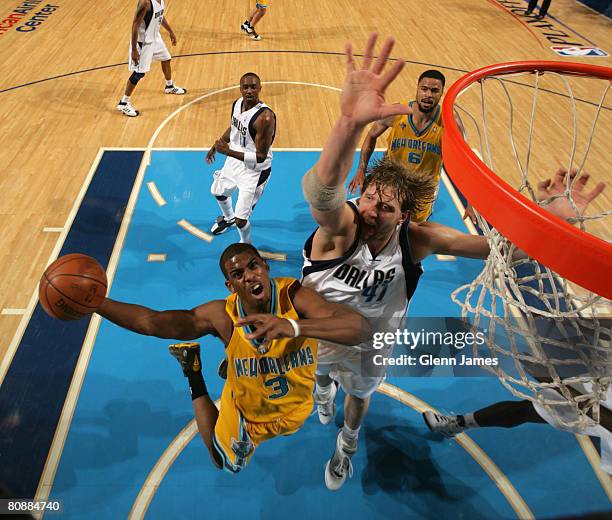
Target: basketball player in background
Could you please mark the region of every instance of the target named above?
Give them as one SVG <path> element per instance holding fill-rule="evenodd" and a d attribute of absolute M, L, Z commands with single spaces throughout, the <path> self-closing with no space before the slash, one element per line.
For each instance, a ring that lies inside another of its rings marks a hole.
<path fill-rule="evenodd" d="M 241 30 L 247 34 L 250 38 L 257 41 L 261 40 L 261 36 L 257 33 L 255 29 L 255 25 L 264 17 L 267 12 L 267 0 L 257 0 L 255 8 L 251 13 L 249 17 L 241 26 Z"/>
<path fill-rule="evenodd" d="M 215 467 L 236 473 L 243 469 L 258 444 L 279 435 L 288 435 L 297 431 L 311 414 L 313 403 L 314 370 L 316 362 L 316 338 L 346 344 L 367 340 L 372 334 L 366 318 L 344 306 L 328 302 L 312 290 L 304 287 L 294 278 L 270 278 L 268 265 L 253 246 L 248 244 L 231 244 L 220 256 L 220 266 L 231 294 L 227 299 L 208 302 L 189 310 L 157 311 L 136 305 L 105 299 L 96 312 L 119 326 L 144 335 L 192 341 L 205 335 L 217 336 L 224 344 L 228 363 L 227 380 L 223 388 L 219 411 L 209 395 L 201 372 L 200 344 L 192 342 L 170 345 L 170 352 L 179 361 L 189 384 L 197 426 Z"/>
<path fill-rule="evenodd" d="M 164 92 L 168 94 L 182 95 L 186 93 L 186 89 L 174 85 L 172 78 L 171 63 L 171 56 L 160 34 L 160 26 L 164 28 L 169 34 L 172 45 L 176 45 L 177 39 L 172 29 L 164 16 L 164 0 L 139 0 L 132 24 L 130 45 L 129 68 L 132 73 L 127 82 L 125 92 L 117 106 L 117 110 L 130 117 L 135 117 L 140 114 L 131 103 L 130 97 L 139 82 L 150 69 L 151 61 L 161 61 L 162 70 L 166 81 Z"/>
<path fill-rule="evenodd" d="M 414 223 L 410 216 L 432 202 L 437 184 L 430 175 L 410 169 L 385 157 L 371 168 L 364 181 L 361 197 L 357 202 L 347 201 L 344 185 L 352 165 L 357 141 L 366 125 L 374 121 L 409 113 L 410 106 L 398 104 L 385 104 L 384 92 L 405 65 L 400 59 L 384 71 L 385 65 L 395 42 L 388 38 L 375 61 L 373 56 L 377 35 L 372 33 L 368 40 L 361 69 L 357 68 L 350 43 L 346 48 L 347 74 L 341 95 L 341 115 L 335 124 L 316 164 L 303 177 L 303 192 L 318 226 L 304 246 L 303 285 L 311 288 L 328 300 L 352 306 L 369 319 L 375 333 L 393 333 L 402 328 L 409 303 L 422 273 L 421 261 L 432 253 L 484 259 L 491 252 L 484 236 L 469 235 L 433 222 Z M 371 340 L 349 347 L 319 341 L 315 396 L 320 423 L 327 424 L 333 420 L 335 412 L 336 381 L 346 393 L 344 405 L 344 424 L 338 433 L 334 453 L 325 468 L 325 483 L 330 490 L 338 490 L 352 473 L 351 456 L 357 451 L 359 430 L 368 410 L 371 396 L 385 378 L 385 364 L 379 360 L 390 356 L 393 344 L 376 350 Z M 552 203 L 548 208 L 558 214 L 559 209 Z M 556 194 L 551 187 L 548 196 Z"/>
<path fill-rule="evenodd" d="M 391 159 L 399 162 L 409 169 L 429 175 L 438 183 L 442 162 L 441 147 L 444 128 L 439 104 L 445 85 L 445 77 L 440 71 L 431 69 L 422 73 L 418 80 L 415 100 L 400 103 L 406 107 L 405 113 L 380 120 L 372 125 L 362 145 L 358 167 L 355 175 L 349 184 L 349 191 L 353 193 L 362 188 L 368 164 L 376 145 L 377 139 L 391 128 L 386 155 Z M 432 212 L 433 202 L 411 217 L 414 222 L 421 222 L 427 219 Z"/>
<path fill-rule="evenodd" d="M 206 163 L 210 164 L 214 163 L 216 151 L 227 156 L 222 169 L 215 172 L 211 192 L 215 197 L 222 212 L 210 230 L 215 235 L 220 235 L 236 224 L 241 243 L 251 243 L 251 228 L 249 220 L 253 209 L 259 200 L 271 175 L 272 154 L 271 147 L 276 133 L 276 117 L 271 108 L 259 99 L 261 88 L 260 78 L 254 73 L 250 72 L 243 75 L 240 80 L 240 91 L 242 96 L 233 103 L 229 127 L 210 149 L 205 158 Z M 232 204 L 232 196 L 237 189 L 238 193 L 235 209 Z"/>
<path fill-rule="evenodd" d="M 585 431 L 565 426 L 541 404 L 536 401 L 532 402 L 528 400 L 516 401 L 502 401 L 490 405 L 471 413 L 460 415 L 445 415 L 429 410 L 423 412 L 423 418 L 428 428 L 433 432 L 452 438 L 466 430 L 481 427 L 494 427 L 513 428 L 526 423 L 546 423 L 558 429 L 576 434 L 584 434 L 601 438 L 601 468 L 612 476 L 612 386 L 609 386 L 605 399 L 600 402 L 600 420 L 598 426 L 588 427 Z M 578 420 L 577 413 L 564 403 L 564 397 L 551 388 L 546 388 L 541 391 L 544 398 L 550 402 L 558 401 L 560 406 L 550 405 L 556 414 L 562 414 L 564 420 L 570 422 Z"/>
<path fill-rule="evenodd" d="M 551 0 L 543 0 L 542 5 L 539 11 L 539 14 L 534 18 L 539 19 L 543 19 L 546 15 L 548 11 L 549 7 L 551 3 Z M 524 15 L 530 16 L 533 12 L 537 5 L 537 0 L 529 0 L 529 4 L 527 9 Z"/>

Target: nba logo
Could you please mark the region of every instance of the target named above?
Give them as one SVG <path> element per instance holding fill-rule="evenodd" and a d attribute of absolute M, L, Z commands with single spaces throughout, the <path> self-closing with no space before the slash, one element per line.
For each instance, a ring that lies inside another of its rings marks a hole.
<path fill-rule="evenodd" d="M 592 47 L 575 46 L 571 47 L 563 46 L 552 46 L 551 49 L 559 55 L 567 57 L 607 57 L 608 53 L 598 48 Z"/>

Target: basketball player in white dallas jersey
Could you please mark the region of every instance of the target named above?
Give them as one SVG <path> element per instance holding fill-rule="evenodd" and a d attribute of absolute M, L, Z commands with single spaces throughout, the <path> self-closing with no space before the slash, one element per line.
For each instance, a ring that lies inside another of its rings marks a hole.
<path fill-rule="evenodd" d="M 186 93 L 186 89 L 174 85 L 172 80 L 171 63 L 171 56 L 160 34 L 160 27 L 164 27 L 168 31 L 172 45 L 176 45 L 177 39 L 172 29 L 164 16 L 164 0 L 139 0 L 132 25 L 130 42 L 129 69 L 132 73 L 127 82 L 124 95 L 117 106 L 117 110 L 130 117 L 135 117 L 140 114 L 131 103 L 130 97 L 137 84 L 149 70 L 152 60 L 161 61 L 162 70 L 166 80 L 165 93 L 170 94 L 181 95 Z"/>
<path fill-rule="evenodd" d="M 271 147 L 275 136 L 276 118 L 272 109 L 258 98 L 261 88 L 260 78 L 254 73 L 245 73 L 240 80 L 240 91 L 242 96 L 233 103 L 230 126 L 208 152 L 205 159 L 208 164 L 214 163 L 216 151 L 227 156 L 223 168 L 215 172 L 211 192 L 215 196 L 222 213 L 210 230 L 215 235 L 223 234 L 229 228 L 236 225 L 242 243 L 251 243 L 251 239 L 249 219 L 254 207 L 262 195 L 271 173 L 272 154 Z M 235 210 L 232 205 L 232 195 L 238 188 L 238 195 Z"/>
<path fill-rule="evenodd" d="M 431 253 L 476 258 L 487 258 L 489 247 L 484 237 L 469 235 L 433 222 L 410 223 L 410 214 L 433 195 L 431 183 L 394 162 L 383 160 L 371 169 L 360 198 L 356 204 L 347 203 L 344 186 L 353 162 L 357 142 L 366 124 L 408 111 L 405 105 L 385 104 L 384 91 L 404 67 L 404 61 L 398 60 L 383 73 L 395 41 L 388 38 L 375 62 L 373 56 L 377 34 L 372 34 L 367 42 L 362 69 L 357 68 L 350 45 L 346 47 L 347 75 L 341 94 L 341 115 L 334 126 L 317 163 L 303 178 L 304 195 L 319 226 L 306 243 L 302 285 L 310 287 L 330 301 L 348 303 L 370 319 L 375 332 L 394 332 L 400 323 L 421 274 L 420 262 Z M 384 367 L 375 367 L 372 358 L 374 354 L 385 354 L 368 343 L 353 348 L 325 343 L 319 345 L 316 393 L 320 421 L 325 424 L 334 419 L 336 387 L 332 379 L 340 384 L 347 395 L 344 406 L 345 422 L 337 437 L 336 448 L 325 469 L 325 483 L 330 490 L 339 489 L 352 471 L 350 456 L 356 452 L 359 428 L 367 412 L 371 396 L 384 378 Z M 546 192 L 551 181 L 538 185 Z M 554 195 L 551 185 L 547 195 Z"/>

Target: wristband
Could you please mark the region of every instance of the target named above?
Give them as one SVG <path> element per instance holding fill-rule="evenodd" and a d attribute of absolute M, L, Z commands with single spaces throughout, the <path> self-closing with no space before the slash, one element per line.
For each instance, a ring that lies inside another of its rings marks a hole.
<path fill-rule="evenodd" d="M 251 152 L 245 151 L 244 154 L 244 163 L 246 167 L 252 170 L 256 169 L 257 165 L 257 157 L 255 152 Z"/>
<path fill-rule="evenodd" d="M 285 318 L 291 325 L 293 329 L 294 333 L 294 338 L 300 336 L 300 329 L 299 325 L 296 320 L 288 318 Z"/>

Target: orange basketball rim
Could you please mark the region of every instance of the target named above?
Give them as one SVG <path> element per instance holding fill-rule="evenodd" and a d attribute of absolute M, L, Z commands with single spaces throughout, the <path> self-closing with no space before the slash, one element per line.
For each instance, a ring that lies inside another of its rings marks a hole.
<path fill-rule="evenodd" d="M 547 72 L 612 80 L 612 68 L 577 63 L 545 61 L 520 61 L 487 66 L 467 74 L 452 85 L 444 99 L 442 113 L 445 129 L 443 140 L 443 158 L 446 169 L 464 195 L 486 220 L 492 224 L 501 234 L 534 258 L 569 280 L 605 298 L 612 299 L 612 245 L 603 240 L 577 228 L 550 213 L 519 193 L 487 167 L 472 150 L 459 131 L 453 115 L 454 104 L 459 93 L 475 82 L 487 77 L 530 71 Z M 612 164 L 604 164 L 602 169 L 607 172 Z"/>

